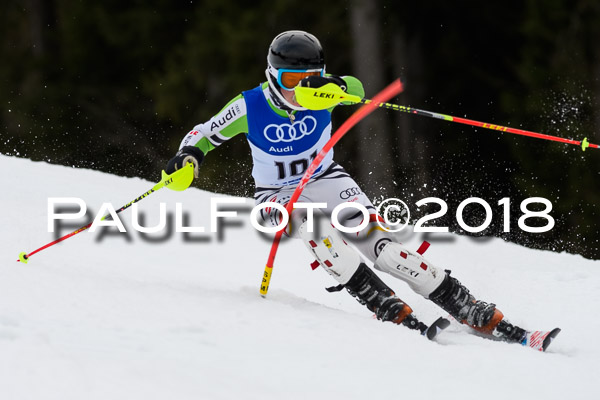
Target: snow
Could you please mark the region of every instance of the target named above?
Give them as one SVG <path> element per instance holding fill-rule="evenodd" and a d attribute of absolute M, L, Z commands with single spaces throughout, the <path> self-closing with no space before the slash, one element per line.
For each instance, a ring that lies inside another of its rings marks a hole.
<path fill-rule="evenodd" d="M 477 337 L 455 322 L 434 343 L 403 327 L 374 320 L 371 313 L 344 292 L 329 294 L 323 288 L 336 284 L 324 271 L 310 271 L 310 256 L 300 241 L 286 240 L 279 250 L 268 297 L 260 298 L 258 290 L 270 244 L 251 227 L 247 212 L 240 212 L 236 225 L 224 226 L 221 241 L 211 233 L 191 235 L 204 241 L 188 242 L 178 233 L 159 243 L 148 243 L 131 229 L 131 208 L 119 214 L 129 233 L 129 242 L 124 234 L 99 237 L 99 233 L 84 232 L 32 256 L 28 264 L 14 262 L 21 251 L 29 252 L 55 239 L 47 229 L 47 197 L 80 197 L 95 212 L 107 201 L 117 209 L 153 187 L 153 182 L 13 158 L 0 155 L 0 168 L 5 171 L 0 222 L 0 399 L 297 399 L 316 398 L 343 399 L 398 398 L 500 399 L 513 398 L 574 399 L 597 398 L 600 350 L 594 339 L 600 327 L 600 263 L 577 256 L 523 248 L 497 239 L 478 240 L 454 235 L 435 236 L 426 258 L 443 268 L 448 268 L 481 299 L 495 302 L 513 323 L 531 329 L 564 329 L 546 353 Z M 181 193 L 162 189 L 139 202 L 139 211 L 147 214 L 147 227 L 157 222 L 159 203 L 164 202 L 171 214 L 179 201 L 190 216 L 189 225 L 209 227 L 209 203 L 214 194 L 193 188 Z M 433 304 L 411 292 L 405 284 L 387 275 L 381 277 L 428 323 L 444 313 Z M 404 244 L 415 249 L 424 237 L 405 234 Z M 246 199 L 248 211 L 253 201 Z"/>

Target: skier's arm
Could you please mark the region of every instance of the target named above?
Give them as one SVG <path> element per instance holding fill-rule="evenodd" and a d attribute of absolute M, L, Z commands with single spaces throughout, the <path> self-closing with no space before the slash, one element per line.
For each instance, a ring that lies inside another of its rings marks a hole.
<path fill-rule="evenodd" d="M 206 155 L 207 153 L 238 134 L 247 132 L 248 128 L 246 114 L 246 105 L 241 93 L 228 103 L 214 116 L 207 122 L 196 125 L 183 139 L 180 145 L 180 149 L 186 146 L 193 146 L 197 147 Z"/>
<path fill-rule="evenodd" d="M 365 97 L 365 93 L 363 85 L 361 81 L 356 78 L 352 76 L 343 76 L 342 79 L 346 84 L 346 93 L 360 97 L 361 99 Z M 344 102 L 341 104 L 354 104 L 350 103 Z"/>
<path fill-rule="evenodd" d="M 238 134 L 247 132 L 248 128 L 246 114 L 246 106 L 242 95 L 240 94 L 233 99 L 220 111 L 208 121 L 197 125 L 183 138 L 178 153 L 168 163 L 166 169 L 166 173 L 171 173 L 180 168 L 188 162 L 193 162 L 195 169 L 195 176 L 198 177 L 198 169 L 204 158 L 207 153 Z"/>

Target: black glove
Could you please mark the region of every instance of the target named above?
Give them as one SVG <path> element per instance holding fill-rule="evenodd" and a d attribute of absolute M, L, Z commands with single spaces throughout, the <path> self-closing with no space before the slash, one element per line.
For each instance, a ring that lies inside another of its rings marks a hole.
<path fill-rule="evenodd" d="M 333 83 L 340 87 L 343 91 L 347 91 L 347 86 L 344 80 L 338 76 L 332 75 L 330 76 L 310 76 L 303 78 L 300 82 L 300 86 L 302 87 L 319 88 L 329 83 Z"/>
<path fill-rule="evenodd" d="M 199 168 L 204 158 L 204 154 L 198 147 L 192 146 L 183 146 L 176 154 L 167 164 L 165 171 L 167 174 L 171 174 L 184 166 L 189 162 L 193 163 L 194 169 L 194 174 L 195 178 L 199 178 Z"/>

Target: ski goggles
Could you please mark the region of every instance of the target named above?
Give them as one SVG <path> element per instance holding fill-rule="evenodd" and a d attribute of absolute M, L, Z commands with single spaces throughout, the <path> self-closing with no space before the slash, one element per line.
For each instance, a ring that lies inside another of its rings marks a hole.
<path fill-rule="evenodd" d="M 324 69 L 310 69 L 306 70 L 288 69 L 277 69 L 277 82 L 282 88 L 286 90 L 291 91 L 299 84 L 301 80 L 309 76 L 324 76 Z"/>

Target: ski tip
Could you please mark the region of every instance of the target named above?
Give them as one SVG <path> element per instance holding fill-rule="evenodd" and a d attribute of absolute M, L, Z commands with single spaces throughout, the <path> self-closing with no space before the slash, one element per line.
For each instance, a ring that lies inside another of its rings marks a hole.
<path fill-rule="evenodd" d="M 542 346 L 542 351 L 544 351 L 545 352 L 548 347 L 552 342 L 557 335 L 561 332 L 561 328 L 556 328 L 549 332 L 549 333 L 544 340 Z"/>
<path fill-rule="evenodd" d="M 19 261 L 26 264 L 28 261 L 28 257 L 26 252 L 21 252 L 19 255 L 19 259 L 16 261 L 19 262 Z"/>
<path fill-rule="evenodd" d="M 429 340 L 433 340 L 441 331 L 445 329 L 450 325 L 450 321 L 442 317 L 440 317 L 429 326 L 425 332 L 425 334 Z"/>

